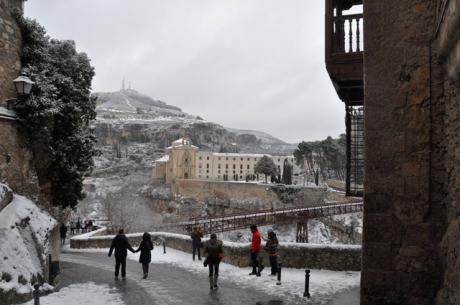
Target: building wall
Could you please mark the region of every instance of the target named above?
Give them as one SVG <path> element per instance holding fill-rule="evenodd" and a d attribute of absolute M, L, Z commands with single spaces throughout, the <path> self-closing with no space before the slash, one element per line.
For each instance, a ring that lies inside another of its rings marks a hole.
<path fill-rule="evenodd" d="M 5 109 L 7 99 L 15 98 L 16 94 L 12 80 L 20 74 L 21 62 L 20 64 L 21 35 L 17 24 L 13 16 L 14 11 L 22 12 L 22 7 L 23 1 L 17 0 L 0 0 L 0 108 L 0 182 L 8 184 L 15 192 L 31 195 L 36 195 L 38 191 L 37 185 L 34 181 L 34 174 L 32 168 L 32 155 L 27 148 L 24 140 L 18 132 L 14 115 Z"/>
<path fill-rule="evenodd" d="M 264 155 L 262 154 L 250 154 L 228 153 L 200 152 L 197 153 L 196 165 L 197 163 L 196 173 L 195 177 L 199 179 L 205 179 L 223 181 L 226 173 L 228 176 L 228 180 L 235 181 L 233 180 L 245 181 L 247 175 L 254 175 L 254 168 L 257 163 Z M 271 157 L 278 169 L 281 175 L 283 174 L 283 168 L 284 160 L 287 159 L 290 164 L 294 164 L 294 156 L 276 156 L 266 155 Z"/>
<path fill-rule="evenodd" d="M 12 82 L 20 73 L 21 63 L 20 64 L 21 35 L 15 20 L 12 16 L 12 12 L 16 10 L 22 13 L 22 0 L 0 0 L 0 105 L 6 105 L 6 100 L 16 97 L 14 86 Z"/>
<path fill-rule="evenodd" d="M 460 139 L 459 81 L 455 71 L 459 71 L 453 55 L 459 50 L 460 0 L 440 1 L 456 7 L 456 21 L 440 17 L 437 2 L 429 0 L 366 0 L 364 4 L 364 38 L 365 128 L 366 144 L 364 228 L 363 237 L 363 261 L 361 291 L 361 304 L 460 304 L 459 256 L 460 246 L 459 235 Z M 437 32 L 438 22 L 455 24 L 443 49 L 439 41 L 443 34 L 443 27 Z"/>

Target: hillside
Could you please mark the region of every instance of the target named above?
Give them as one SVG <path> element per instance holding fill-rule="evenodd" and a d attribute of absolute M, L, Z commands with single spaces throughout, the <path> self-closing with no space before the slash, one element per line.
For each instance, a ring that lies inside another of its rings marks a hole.
<path fill-rule="evenodd" d="M 93 124 L 98 142 L 103 153 L 102 157 L 97 160 L 97 170 L 110 166 L 108 161 L 114 157 L 124 157 L 145 165 L 149 164 L 156 158 L 163 154 L 164 150 L 172 141 L 185 135 L 191 138 L 192 142 L 202 150 L 226 152 L 236 152 L 282 154 L 291 154 L 296 145 L 286 143 L 264 132 L 229 128 L 223 126 L 183 112 L 180 108 L 152 98 L 130 89 L 116 92 L 100 93 L 93 94 L 97 97 L 97 118 Z"/>

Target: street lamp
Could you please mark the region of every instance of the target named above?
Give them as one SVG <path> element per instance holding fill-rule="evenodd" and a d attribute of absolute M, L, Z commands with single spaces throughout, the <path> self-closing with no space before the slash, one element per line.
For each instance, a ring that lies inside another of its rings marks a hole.
<path fill-rule="evenodd" d="M 34 83 L 26 74 L 25 72 L 22 72 L 21 75 L 14 80 L 13 81 L 18 96 L 23 97 L 30 95 L 31 90 Z"/>

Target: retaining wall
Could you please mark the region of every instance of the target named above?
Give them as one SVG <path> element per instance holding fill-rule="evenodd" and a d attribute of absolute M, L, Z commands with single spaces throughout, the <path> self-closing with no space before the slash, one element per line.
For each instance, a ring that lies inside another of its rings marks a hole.
<path fill-rule="evenodd" d="M 334 245 L 291 243 L 280 243 L 278 254 L 280 262 L 282 262 L 284 267 L 297 268 L 326 269 L 340 271 L 346 270 L 359 271 L 361 268 L 361 246 L 349 245 Z M 102 229 L 94 232 L 71 238 L 70 242 L 71 248 L 81 249 L 88 248 L 109 248 L 114 235 L 93 236 L 103 233 Z M 224 242 L 224 262 L 241 267 L 245 267 L 249 266 L 249 243 L 242 243 Z M 164 238 L 167 247 L 186 252 L 192 252 L 191 240 L 189 236 L 180 234 L 157 232 L 152 232 L 152 238 L 157 239 Z M 142 239 L 142 233 L 126 234 L 132 246 L 138 246 Z M 268 266 L 268 256 L 263 258 L 265 263 Z"/>

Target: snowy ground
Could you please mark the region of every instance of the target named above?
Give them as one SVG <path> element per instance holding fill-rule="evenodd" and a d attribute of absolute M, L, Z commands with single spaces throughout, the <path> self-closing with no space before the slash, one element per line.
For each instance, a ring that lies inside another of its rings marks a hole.
<path fill-rule="evenodd" d="M 40 298 L 40 304 L 45 305 L 80 305 L 84 304 L 105 305 L 121 305 L 125 304 L 122 300 L 121 295 L 116 289 L 111 288 L 107 285 L 97 285 L 91 281 L 87 283 L 71 285 L 51 294 Z M 21 305 L 33 305 L 34 301 L 32 300 Z"/>
<path fill-rule="evenodd" d="M 282 272 L 282 286 L 276 285 L 276 278 L 268 276 L 267 266 L 261 277 L 249 276 L 250 268 L 239 268 L 222 262 L 220 269 L 220 277 L 233 282 L 244 287 L 252 287 L 255 289 L 261 290 L 270 295 L 277 296 L 283 295 L 293 297 L 303 298 L 305 279 L 305 271 L 301 269 L 284 268 Z M 311 270 L 310 287 L 310 295 L 314 296 L 315 304 L 327 304 L 333 299 L 334 295 L 346 292 L 359 287 L 360 279 L 360 272 L 341 272 L 322 270 Z M 167 248 L 167 254 L 163 254 L 161 247 L 156 247 L 152 253 L 152 263 L 169 264 L 182 268 L 188 272 L 198 273 L 206 277 L 208 270 L 204 268 L 201 261 L 191 261 L 191 254 L 173 249 Z M 91 249 L 79 250 L 66 247 L 65 251 L 74 252 L 108 252 L 108 249 Z M 139 257 L 138 253 L 135 254 L 129 253 L 128 258 L 137 261 Z"/>

